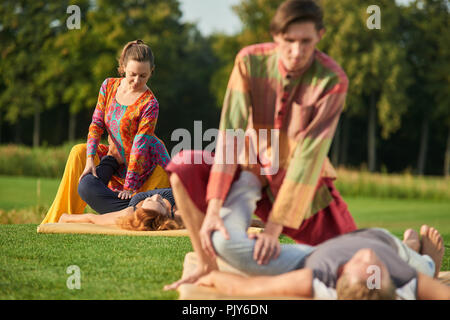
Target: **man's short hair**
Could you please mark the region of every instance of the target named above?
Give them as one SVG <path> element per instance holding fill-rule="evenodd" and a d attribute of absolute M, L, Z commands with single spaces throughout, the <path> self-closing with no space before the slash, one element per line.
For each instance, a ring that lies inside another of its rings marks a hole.
<path fill-rule="evenodd" d="M 336 284 L 336 291 L 338 300 L 395 300 L 396 296 L 395 287 L 391 280 L 390 281 L 388 287 L 382 287 L 379 289 L 374 288 L 372 289 L 369 288 L 366 281 L 363 280 L 359 281 L 353 281 L 349 275 L 344 273 L 339 278 Z"/>
<path fill-rule="evenodd" d="M 270 24 L 270 32 L 275 35 L 286 32 L 288 27 L 293 23 L 300 22 L 313 22 L 317 31 L 318 31 L 324 28 L 323 19 L 323 12 L 320 6 L 313 0 L 289 0 L 282 3 L 278 8 Z"/>

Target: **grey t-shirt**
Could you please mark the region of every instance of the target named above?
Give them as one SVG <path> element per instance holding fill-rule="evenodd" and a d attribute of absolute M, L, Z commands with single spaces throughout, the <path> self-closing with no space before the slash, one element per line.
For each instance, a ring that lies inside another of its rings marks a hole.
<path fill-rule="evenodd" d="M 352 258 L 355 253 L 361 249 L 368 248 L 372 249 L 382 262 L 386 265 L 392 280 L 394 284 L 397 288 L 401 288 L 417 277 L 417 272 L 403 260 L 399 256 L 397 252 L 397 246 L 394 240 L 391 236 L 380 230 L 372 229 L 361 229 L 329 240 L 321 244 L 304 260 L 303 267 L 313 270 L 313 278 L 319 280 L 329 288 L 335 288 L 336 286 L 338 269 Z"/>
<path fill-rule="evenodd" d="M 175 200 L 171 188 L 165 188 L 163 189 L 156 189 L 148 191 L 138 193 L 134 196 L 131 199 L 128 206 L 130 207 L 134 207 L 134 209 L 136 209 L 136 205 L 143 200 L 156 194 L 159 194 L 162 198 L 167 199 L 170 203 L 172 207 L 172 216 L 173 214 L 173 209 L 175 205 Z"/>

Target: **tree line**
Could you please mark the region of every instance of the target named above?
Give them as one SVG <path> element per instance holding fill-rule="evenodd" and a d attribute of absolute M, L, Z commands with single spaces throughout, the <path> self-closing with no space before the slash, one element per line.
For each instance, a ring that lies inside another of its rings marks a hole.
<path fill-rule="evenodd" d="M 242 21 L 243 28 L 238 34 L 232 35 L 217 33 L 207 36 L 201 34 L 195 24 L 181 22 L 180 3 L 176 0 L 137 1 L 133 0 L 89 0 L 49 2 L 45 1 L 3 0 L 0 10 L 0 144 L 14 143 L 32 146 L 58 145 L 65 142 L 85 139 L 100 85 L 106 77 L 117 77 L 117 59 L 124 44 L 135 39 L 142 39 L 151 46 L 155 56 L 156 70 L 149 83 L 160 104 L 160 113 L 156 133 L 166 144 L 169 150 L 178 142 L 171 140 L 171 132 L 180 127 L 193 132 L 194 121 L 201 120 L 203 129 L 218 127 L 221 105 L 236 53 L 245 45 L 272 40 L 268 31 L 271 17 L 282 0 L 243 0 L 232 8 Z M 321 0 L 327 32 L 319 45 L 320 49 L 335 59 L 347 73 L 350 83 L 346 104 L 330 152 L 333 164 L 354 167 L 365 167 L 370 171 L 402 172 L 407 171 L 422 175 L 450 175 L 450 65 L 449 0 L 417 0 L 402 6 L 391 0 Z M 375 3 L 379 8 L 379 28 L 368 28 L 368 19 L 372 18 L 367 8 Z M 79 8 L 79 25 L 72 29 L 70 19 L 76 19 L 68 9 L 72 4 Z"/>

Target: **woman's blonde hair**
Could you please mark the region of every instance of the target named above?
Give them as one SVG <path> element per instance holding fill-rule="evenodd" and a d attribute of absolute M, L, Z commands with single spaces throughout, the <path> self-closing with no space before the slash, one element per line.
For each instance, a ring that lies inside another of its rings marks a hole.
<path fill-rule="evenodd" d="M 140 62 L 148 62 L 150 65 L 150 69 L 153 70 L 154 66 L 154 56 L 152 51 L 150 47 L 143 42 L 143 41 L 138 39 L 133 41 L 128 42 L 124 47 L 120 56 L 118 60 L 119 64 L 118 71 L 120 75 L 125 75 L 125 68 L 129 60 L 134 60 Z"/>
<path fill-rule="evenodd" d="M 154 210 L 139 208 L 137 208 L 133 213 L 122 217 L 118 218 L 116 222 L 119 227 L 123 229 L 141 231 L 148 231 L 171 230 L 181 229 L 185 227 L 179 224 L 178 222 Z"/>

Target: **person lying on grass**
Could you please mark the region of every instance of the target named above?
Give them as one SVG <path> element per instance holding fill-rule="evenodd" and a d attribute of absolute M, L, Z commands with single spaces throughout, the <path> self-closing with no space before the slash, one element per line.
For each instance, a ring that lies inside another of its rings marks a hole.
<path fill-rule="evenodd" d="M 63 213 L 57 223 L 89 223 L 103 225 L 117 226 L 123 229 L 141 231 L 170 230 L 183 229 L 184 225 L 174 203 L 171 189 L 157 189 L 145 192 L 139 193 L 129 200 L 129 206 L 121 210 L 100 214 L 89 213 L 83 214 L 71 214 Z"/>
<path fill-rule="evenodd" d="M 108 154 L 101 159 L 100 163 L 96 168 L 97 177 L 90 173 L 84 176 L 80 181 L 78 188 L 78 192 L 81 197 L 89 206 L 100 214 L 89 213 L 85 214 L 62 214 L 58 222 L 61 223 L 90 223 L 102 225 L 110 225 L 117 226 L 123 229 L 142 231 L 183 229 L 184 225 L 176 207 L 171 188 L 157 189 L 138 193 L 130 199 L 126 198 L 122 199 L 118 197 L 118 192 L 115 192 L 108 188 L 109 180 L 120 165 L 122 160 L 114 144 L 110 140 Z"/>
<path fill-rule="evenodd" d="M 254 276 L 246 277 L 235 274 L 218 271 L 214 271 L 196 281 L 197 285 L 213 287 L 223 294 L 255 297 L 260 296 L 283 296 L 328 299 L 355 299 L 360 300 L 371 299 L 435 299 L 450 300 L 450 287 L 436 279 L 439 272 L 444 252 L 443 238 L 435 228 L 424 225 L 420 228 L 421 239 L 416 231 L 409 229 L 405 231 L 403 242 L 383 229 L 363 229 L 331 239 L 317 246 L 313 252 L 305 258 L 298 270 L 274 276 Z"/>
<path fill-rule="evenodd" d="M 110 142 L 108 154 L 100 160 L 100 164 L 96 167 L 97 177 L 91 174 L 84 176 L 81 180 L 78 187 L 78 192 L 81 197 L 89 206 L 101 215 L 91 213 L 83 214 L 62 214 L 58 222 L 61 223 L 89 223 L 103 225 L 112 225 L 124 229 L 141 231 L 164 230 L 173 230 L 185 228 L 181 216 L 178 211 L 171 188 L 157 189 L 138 193 L 130 199 L 122 199 L 117 196 L 117 192 L 113 192 L 107 187 L 110 178 L 114 172 L 120 165 L 121 159 L 114 144 Z M 262 227 L 262 223 L 254 219 L 252 226 Z"/>

